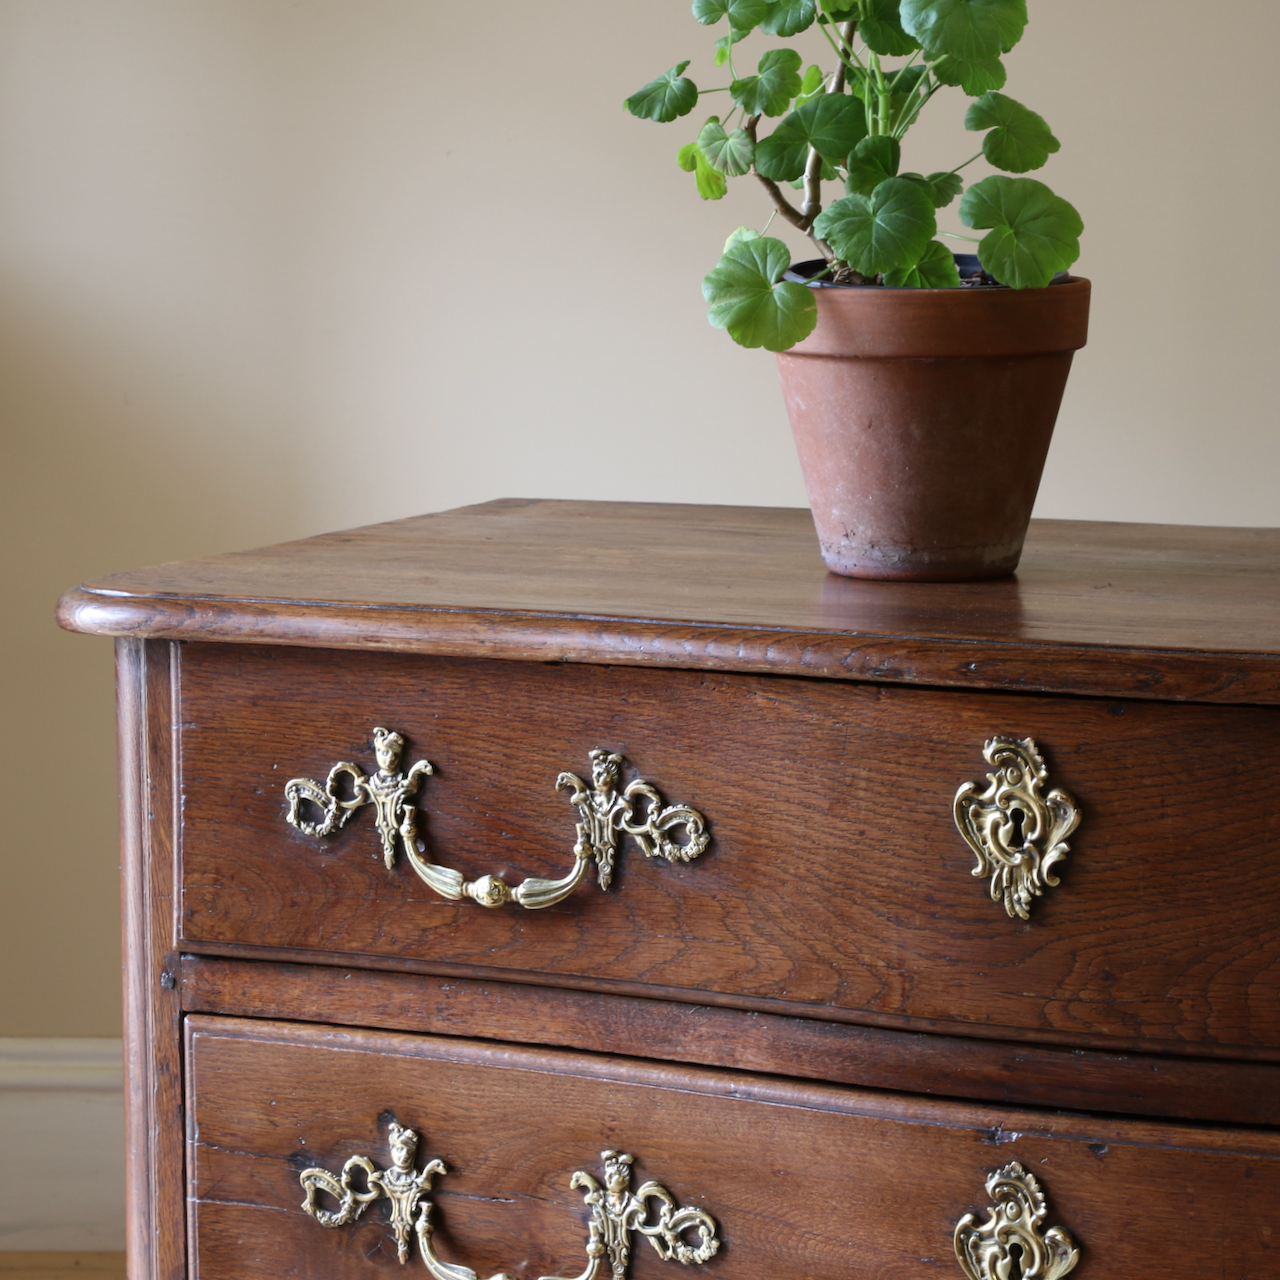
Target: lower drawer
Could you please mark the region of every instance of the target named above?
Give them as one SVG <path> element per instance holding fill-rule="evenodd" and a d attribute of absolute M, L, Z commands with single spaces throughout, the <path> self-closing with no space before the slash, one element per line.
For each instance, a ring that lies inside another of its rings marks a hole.
<path fill-rule="evenodd" d="M 595 1239 L 599 1280 L 629 1245 L 628 1275 L 675 1277 L 685 1251 L 689 1270 L 734 1280 L 903 1280 L 924 1275 L 961 1276 L 952 1238 L 964 1215 L 975 1252 L 982 1253 L 993 1200 L 1020 1206 L 1030 1239 L 1061 1226 L 1080 1248 L 1077 1276 L 1131 1280 L 1262 1280 L 1276 1276 L 1274 1233 L 1280 1233 L 1280 1135 L 1270 1132 L 1113 1120 L 986 1107 L 618 1058 L 465 1041 L 194 1015 L 187 1020 L 192 1276 L 213 1280 L 298 1276 L 343 1280 L 398 1272 L 396 1213 L 409 1266 L 424 1274 L 424 1240 L 438 1280 L 468 1280 L 463 1268 L 518 1277 L 578 1277 L 590 1272 L 588 1242 Z M 391 1139 L 398 1125 L 418 1135 L 416 1152 L 401 1142 L 398 1167 Z M 302 1208 L 306 1184 L 314 1210 L 350 1221 L 327 1228 Z M 1042 1187 L 1048 1209 L 1037 1223 L 1027 1174 Z M 413 1188 L 432 1160 L 443 1161 L 430 1190 Z M 633 1155 L 629 1167 L 601 1152 Z M 349 1212 L 342 1212 L 344 1165 Z"/>

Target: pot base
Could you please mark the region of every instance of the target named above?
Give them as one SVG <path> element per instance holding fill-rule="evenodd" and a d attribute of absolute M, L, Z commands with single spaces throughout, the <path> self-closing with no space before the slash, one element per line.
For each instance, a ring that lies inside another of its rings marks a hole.
<path fill-rule="evenodd" d="M 965 547 L 950 551 L 924 550 L 913 547 L 888 547 L 871 543 L 858 544 L 844 539 L 834 545 L 819 539 L 823 559 L 829 571 L 840 576 L 879 580 L 933 582 L 982 581 L 1007 576 L 1015 572 L 1022 552 L 1023 539 L 1019 537 L 1016 546 L 990 547 Z"/>

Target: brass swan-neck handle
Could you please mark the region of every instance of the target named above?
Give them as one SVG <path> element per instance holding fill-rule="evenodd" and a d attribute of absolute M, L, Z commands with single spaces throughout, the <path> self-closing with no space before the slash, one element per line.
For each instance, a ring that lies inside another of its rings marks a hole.
<path fill-rule="evenodd" d="M 573 1280 L 594 1280 L 606 1255 L 614 1278 L 626 1276 L 634 1232 L 640 1232 L 662 1259 L 697 1265 L 714 1257 L 720 1246 L 716 1220 L 699 1207 L 679 1207 L 666 1188 L 652 1180 L 631 1191 L 632 1155 L 610 1150 L 600 1153 L 605 1169 L 603 1183 L 582 1170 L 571 1175 L 570 1187 L 582 1190 L 591 1215 L 586 1245 L 587 1265 Z M 443 1162 L 433 1158 L 420 1172 L 415 1169 L 418 1133 L 393 1122 L 389 1128 L 392 1166 L 382 1171 L 366 1155 L 351 1156 L 337 1175 L 317 1166 L 303 1170 L 298 1177 L 306 1195 L 301 1208 L 323 1227 L 338 1228 L 354 1222 L 371 1202 L 383 1196 L 390 1201 L 390 1223 L 401 1265 L 409 1262 L 411 1229 L 423 1261 L 435 1280 L 479 1280 L 475 1270 L 442 1260 L 433 1248 L 431 1178 L 448 1172 Z M 317 1202 L 318 1192 L 325 1192 L 338 1202 L 337 1210 L 324 1210 Z M 363 1173 L 364 1191 L 356 1189 L 352 1175 L 357 1168 Z M 509 1274 L 501 1271 L 490 1280 L 514 1280 Z M 556 1277 L 543 1277 L 539 1280 L 568 1280 Z"/>
<path fill-rule="evenodd" d="M 344 761 L 333 766 L 324 785 L 303 777 L 286 782 L 287 821 L 303 833 L 321 838 L 335 833 L 363 806 L 372 805 L 387 867 L 393 867 L 400 847 L 413 870 L 435 892 L 449 901 L 470 900 L 491 909 L 513 902 L 528 909 L 541 909 L 558 903 L 577 889 L 594 860 L 600 889 L 609 889 L 621 838 L 631 836 L 647 857 L 685 863 L 699 856 L 711 842 L 704 817 L 698 811 L 683 805 L 665 805 L 658 790 L 640 778 L 620 789 L 623 756 L 597 748 L 591 749 L 591 783 L 570 772 L 560 772 L 554 787 L 566 791 L 578 814 L 572 868 L 560 879 L 528 878 L 513 887 L 499 876 L 487 875 L 469 881 L 457 870 L 425 860 L 418 838 L 416 796 L 423 779 L 434 772 L 431 763 L 421 759 L 405 774 L 399 768 L 405 740 L 402 734 L 380 727 L 372 731 L 378 770 L 367 777 L 357 765 Z M 320 809 L 320 821 L 310 821 L 302 814 L 304 801 Z M 673 833 L 683 827 L 684 842 L 675 840 Z"/>

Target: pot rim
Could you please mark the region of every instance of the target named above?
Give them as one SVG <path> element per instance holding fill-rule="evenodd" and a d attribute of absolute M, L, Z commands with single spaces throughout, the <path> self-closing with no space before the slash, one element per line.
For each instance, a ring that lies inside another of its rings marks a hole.
<path fill-rule="evenodd" d="M 1086 345 L 1091 284 L 1087 278 L 1073 277 L 1061 283 L 1037 289 L 987 288 L 914 289 L 854 286 L 812 290 L 819 317 L 814 332 L 789 350 L 778 354 L 778 360 L 810 357 L 935 359 L 1049 354 L 1076 350 Z"/>
<path fill-rule="evenodd" d="M 783 279 L 815 290 L 828 289 L 874 289 L 887 291 L 936 292 L 955 292 L 955 286 L 947 286 L 939 288 L 921 288 L 910 286 L 892 286 L 881 284 L 858 284 L 816 280 L 802 272 L 804 268 L 820 269 L 828 264 L 825 259 L 817 258 L 794 263 L 783 273 Z M 984 291 L 1001 290 L 1024 292 L 1029 290 L 1014 290 L 1009 286 L 995 280 L 979 266 L 979 270 L 975 273 L 986 278 L 980 286 L 960 286 L 966 292 L 978 288 Z M 1082 279 L 1065 271 L 1056 273 L 1048 288 Z M 959 267 L 961 259 L 971 259 L 974 264 L 978 263 L 977 255 L 952 253 Z"/>

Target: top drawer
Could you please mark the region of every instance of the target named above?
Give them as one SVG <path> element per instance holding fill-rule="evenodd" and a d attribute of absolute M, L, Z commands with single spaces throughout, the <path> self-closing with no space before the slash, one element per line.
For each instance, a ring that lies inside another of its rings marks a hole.
<path fill-rule="evenodd" d="M 663 670 L 477 661 L 299 649 L 186 644 L 180 670 L 181 934 L 190 950 L 262 946 L 540 975 L 556 983 L 617 984 L 730 1003 L 774 1002 L 812 1016 L 1106 1045 L 1280 1054 L 1280 716 L 1275 709 L 1092 701 Z M 599 746 L 624 757 L 622 783 L 643 777 L 668 805 L 689 805 L 705 816 L 710 845 L 692 862 L 647 859 L 631 836 L 620 838 L 610 889 L 600 892 L 593 867 L 567 897 L 540 911 L 445 900 L 407 866 L 402 847 L 388 868 L 370 804 L 327 837 L 306 835 L 287 823 L 286 782 L 325 778 L 343 760 L 370 776 L 377 767 L 370 738 L 379 725 L 405 736 L 404 769 L 429 759 L 417 793 L 419 859 L 465 877 L 561 880 L 577 865 L 572 789 L 554 790 L 564 770 L 591 780 L 589 751 Z M 985 740 L 1033 738 L 1049 764 L 1044 793 L 1058 787 L 1076 799 L 1082 816 L 1059 875 L 1022 920 L 995 901 L 952 817 L 956 790 L 967 780 L 986 790 Z"/>

